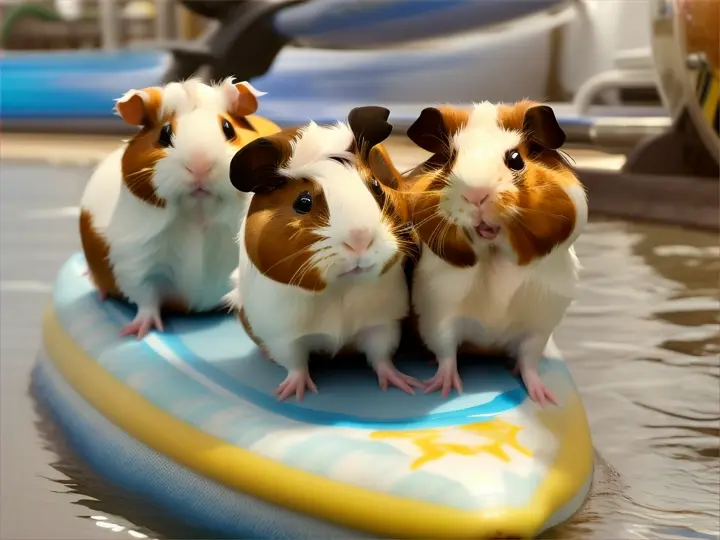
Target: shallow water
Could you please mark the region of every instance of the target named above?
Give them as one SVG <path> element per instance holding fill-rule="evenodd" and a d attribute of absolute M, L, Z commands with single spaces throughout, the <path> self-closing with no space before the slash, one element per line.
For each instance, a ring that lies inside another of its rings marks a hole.
<path fill-rule="evenodd" d="M 594 490 L 587 507 L 570 522 L 544 536 L 557 539 L 720 538 L 720 379 L 718 317 L 718 280 L 720 261 L 717 235 L 673 228 L 594 219 L 576 246 L 584 268 L 579 296 L 556 335 L 585 402 L 597 452 Z M 179 538 L 202 538 L 203 531 L 193 530 L 160 513 L 150 503 L 112 488 L 77 461 L 42 410 L 37 410 L 28 388 L 39 340 L 41 312 L 49 300 L 49 291 L 60 264 L 78 248 L 75 207 L 90 169 L 3 161 L 0 173 L 0 335 L 0 465 L 0 538 L 17 539 Z"/>

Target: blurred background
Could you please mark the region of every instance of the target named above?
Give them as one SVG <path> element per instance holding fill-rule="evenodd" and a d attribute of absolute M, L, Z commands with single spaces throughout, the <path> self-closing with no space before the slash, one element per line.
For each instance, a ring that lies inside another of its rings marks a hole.
<path fill-rule="evenodd" d="M 592 221 L 576 246 L 584 268 L 581 291 L 556 337 L 585 400 L 597 451 L 595 487 L 587 509 L 547 537 L 567 539 L 648 538 L 720 539 L 720 353 L 718 325 L 720 105 L 720 0 L 1 0 L 0 115 L 0 281 L 1 337 L 0 537 L 4 539 L 139 537 L 200 538 L 209 535 L 164 515 L 149 502 L 107 484 L 75 458 L 28 391 L 41 320 L 57 269 L 78 248 L 77 221 L 79 196 L 94 166 L 133 131 L 112 113 L 114 100 L 128 90 L 195 76 L 216 80 L 231 74 L 265 92 L 258 113 L 284 126 L 342 119 L 354 105 L 376 104 L 388 107 L 396 129 L 389 148 L 399 167 L 408 168 L 425 157 L 402 134 L 424 107 L 439 103 L 469 105 L 476 100 L 511 101 L 526 97 L 550 102 L 567 134 L 569 151 L 588 190 Z"/>

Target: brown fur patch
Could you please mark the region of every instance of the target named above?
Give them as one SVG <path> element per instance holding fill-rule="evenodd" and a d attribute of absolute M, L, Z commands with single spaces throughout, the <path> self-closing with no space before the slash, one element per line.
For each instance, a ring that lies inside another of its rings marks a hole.
<path fill-rule="evenodd" d="M 257 335 L 253 332 L 252 327 L 246 314 L 243 307 L 241 307 L 237 314 L 238 318 L 240 321 L 246 333 L 259 349 L 267 359 L 270 359 L 270 355 L 266 347 Z"/>
<path fill-rule="evenodd" d="M 453 137 L 466 126 L 469 118 L 469 111 L 449 106 L 442 106 L 435 108 L 426 108 L 408 131 L 408 135 L 418 146 L 434 154 L 417 167 L 402 180 L 401 189 L 407 193 L 411 221 L 419 238 L 434 253 L 453 266 L 466 267 L 474 265 L 477 261 L 468 237 L 462 229 L 446 220 L 438 211 L 441 198 L 441 190 L 445 185 L 445 179 L 453 167 L 456 157 L 452 144 Z"/>
<path fill-rule="evenodd" d="M 309 265 L 314 253 L 308 248 L 322 239 L 313 231 L 329 225 L 329 210 L 321 186 L 311 179 L 291 179 L 268 192 L 256 192 L 248 211 L 245 236 L 248 255 L 260 272 L 278 282 L 295 285 L 311 291 L 321 291 L 327 286 L 320 271 Z M 409 209 L 406 195 L 393 188 L 400 176 L 392 163 L 386 150 L 380 145 L 375 146 L 370 153 L 361 153 L 355 143 L 352 147 L 357 156 L 356 166 L 368 189 L 378 203 L 385 220 L 392 227 L 401 251 L 383 266 L 381 273 L 385 273 L 406 256 L 414 256 L 418 243 L 409 224 Z M 273 145 L 258 149 L 249 157 L 248 175 L 252 175 L 255 170 L 279 169 L 285 166 L 291 157 L 292 143 L 300 128 L 291 128 L 265 138 Z M 313 202 L 311 212 L 299 216 L 293 209 L 293 203 L 304 190 L 310 192 Z M 247 178 L 247 185 L 241 189 L 250 189 L 255 182 L 263 182 L 259 179 Z M 372 186 L 375 180 L 379 181 L 379 191 Z M 269 181 L 275 186 L 274 182 L 269 176 Z"/>
<path fill-rule="evenodd" d="M 92 215 L 86 210 L 81 210 L 79 221 L 79 229 L 82 246 L 90 274 L 96 286 L 110 296 L 117 298 L 124 298 L 120 292 L 115 279 L 109 259 L 109 247 L 105 239 L 94 229 Z"/>
<path fill-rule="evenodd" d="M 313 232 L 318 228 L 328 226 L 328 208 L 321 188 L 314 180 L 304 180 L 291 180 L 283 186 L 268 193 L 258 194 L 253 197 L 246 220 L 245 242 L 248 255 L 260 272 L 270 278 L 281 283 L 298 286 L 311 291 L 322 291 L 326 285 L 319 271 L 309 263 L 314 253 L 308 249 L 312 244 L 322 239 Z M 300 215 L 293 210 L 293 204 L 302 191 L 310 192 L 313 200 L 312 209 L 308 214 Z"/>
<path fill-rule="evenodd" d="M 523 124 L 527 110 L 540 104 L 525 100 L 513 105 L 502 105 L 498 107 L 500 125 L 506 129 L 522 131 L 524 136 L 518 150 L 526 164 L 526 169 L 517 180 L 519 193 L 503 193 L 499 199 L 499 205 L 504 208 L 505 226 L 511 245 L 518 257 L 518 264 L 525 265 L 540 257 L 547 255 L 556 246 L 567 240 L 574 230 L 576 211 L 574 204 L 566 192 L 567 188 L 580 185 L 579 181 L 558 151 L 544 147 L 535 140 L 532 134 L 523 130 Z"/>
<path fill-rule="evenodd" d="M 109 297 L 128 302 L 127 297 L 119 290 L 109 259 L 109 247 L 104 237 L 94 229 L 92 215 L 86 210 L 80 211 L 79 227 L 82 247 L 88 266 L 90 276 L 97 288 L 105 292 Z M 161 309 L 168 313 L 188 313 L 188 307 L 183 298 L 169 297 L 162 300 Z"/>
<path fill-rule="evenodd" d="M 476 264 L 477 259 L 467 235 L 461 228 L 451 223 L 440 214 L 438 209 L 441 199 L 440 191 L 445 184 L 440 171 L 436 171 L 420 176 L 412 185 L 408 194 L 411 206 L 413 227 L 422 241 L 433 253 L 453 266 L 462 267 L 468 267 Z"/>
<path fill-rule="evenodd" d="M 154 186 L 152 184 L 152 178 L 154 171 L 154 165 L 160 160 L 167 156 L 167 152 L 157 143 L 162 125 L 149 127 L 145 127 L 130 140 L 122 157 L 122 172 L 125 185 L 135 196 L 151 205 L 162 208 L 166 205 L 166 201 L 156 195 Z"/>

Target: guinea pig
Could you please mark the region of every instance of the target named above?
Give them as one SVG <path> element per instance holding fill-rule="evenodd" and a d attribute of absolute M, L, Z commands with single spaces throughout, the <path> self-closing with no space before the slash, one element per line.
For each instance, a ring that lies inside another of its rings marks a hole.
<path fill-rule="evenodd" d="M 230 162 L 239 148 L 258 137 L 279 131 L 279 127 L 267 120 L 250 116 L 258 107 L 257 96 L 263 95 L 246 82 L 235 84 L 231 78 L 215 85 L 207 85 L 197 80 L 170 83 L 165 86 L 131 90 L 116 101 L 116 113 L 127 123 L 140 128 L 133 137 L 101 162 L 84 190 L 80 205 L 79 229 L 90 276 L 97 287 L 101 298 L 109 296 L 126 300 L 137 306 L 137 315 L 120 333 L 142 338 L 153 328 L 163 330 L 161 310 L 189 312 L 210 310 L 219 306 L 228 290 L 228 277 L 238 263 L 235 235 L 250 198 L 235 191 L 229 179 Z"/>
<path fill-rule="evenodd" d="M 378 107 L 359 107 L 349 113 L 347 123 L 323 126 L 312 123 L 257 140 L 240 149 L 232 160 L 229 179 L 239 191 L 254 194 L 239 234 L 240 258 L 238 288 L 230 294 L 246 332 L 269 358 L 287 370 L 287 376 L 274 393 L 283 401 L 294 394 L 299 401 L 307 389 L 318 391 L 308 372 L 308 355 L 313 352 L 335 354 L 351 348 L 365 354 L 383 391 L 391 384 L 411 394 L 423 383 L 397 370 L 392 360 L 400 339 L 400 322 L 409 312 L 408 292 L 402 264 L 412 245 L 406 204 L 395 188 L 398 180 L 384 150 L 378 145 L 389 136 L 393 128 L 387 121 L 389 110 Z"/>
<path fill-rule="evenodd" d="M 427 383 L 426 392 L 441 390 L 445 398 L 452 389 L 463 389 L 456 362 L 457 348 L 462 345 L 488 350 L 503 350 L 517 356 L 516 372 L 520 373 L 531 399 L 543 406 L 549 401 L 557 404 L 557 398 L 538 376 L 537 364 L 552 336 L 573 298 L 580 267 L 572 245 L 587 222 L 587 194 L 560 149 L 566 137 L 550 107 L 526 100 L 511 105 L 483 102 L 466 111 L 451 107 L 425 108 L 406 133 L 413 142 L 433 155 L 407 175 L 405 186 L 410 195 L 411 221 L 421 241 L 421 255 L 412 275 L 412 304 L 421 338 L 438 360 L 438 371 Z"/>

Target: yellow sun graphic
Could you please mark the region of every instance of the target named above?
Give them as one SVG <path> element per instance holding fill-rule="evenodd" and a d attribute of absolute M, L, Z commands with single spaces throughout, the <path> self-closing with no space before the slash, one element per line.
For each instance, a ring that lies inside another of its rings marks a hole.
<path fill-rule="evenodd" d="M 472 445 L 447 442 L 442 440 L 443 434 L 448 430 L 442 429 L 429 429 L 409 431 L 375 431 L 370 434 L 371 439 L 401 439 L 410 440 L 422 454 L 411 465 L 411 469 L 416 469 L 429 462 L 440 459 L 449 454 L 469 456 L 485 453 L 490 454 L 508 463 L 510 459 L 503 446 L 510 447 L 528 457 L 532 456 L 531 452 L 517 441 L 517 435 L 524 428 L 497 418 L 487 421 L 450 428 L 472 433 L 490 441 Z"/>

